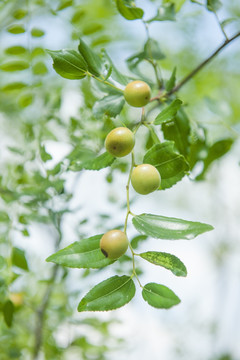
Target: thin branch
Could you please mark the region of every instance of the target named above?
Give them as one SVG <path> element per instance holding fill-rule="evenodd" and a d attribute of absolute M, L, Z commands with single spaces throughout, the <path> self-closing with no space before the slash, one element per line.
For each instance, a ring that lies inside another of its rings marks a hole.
<path fill-rule="evenodd" d="M 206 59 L 202 62 L 182 80 L 169 92 L 167 94 L 168 96 L 176 92 L 184 85 L 190 80 L 207 64 L 223 49 L 229 44 L 233 41 L 240 36 L 240 32 L 239 32 L 227 40 L 220 46 Z"/>
<path fill-rule="evenodd" d="M 42 343 L 43 333 L 43 329 L 45 317 L 45 313 L 47 309 L 51 296 L 53 290 L 55 285 L 55 281 L 57 274 L 58 269 L 59 265 L 54 265 L 51 278 L 50 279 L 50 283 L 47 288 L 42 300 L 41 305 L 37 310 L 37 318 L 35 332 L 35 341 L 33 355 L 33 360 L 37 360 L 38 358 Z"/>

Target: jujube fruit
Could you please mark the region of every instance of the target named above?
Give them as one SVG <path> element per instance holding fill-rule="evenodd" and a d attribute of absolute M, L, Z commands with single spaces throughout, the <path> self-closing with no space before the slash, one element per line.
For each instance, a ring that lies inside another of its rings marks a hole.
<path fill-rule="evenodd" d="M 151 90 L 148 84 L 143 81 L 131 81 L 126 87 L 124 91 L 124 97 L 128 104 L 134 107 L 142 107 L 148 104 L 150 99 L 151 94 Z"/>
<path fill-rule="evenodd" d="M 116 157 L 123 157 L 129 154 L 132 150 L 135 144 L 135 140 L 134 135 L 132 131 L 125 127 L 118 127 L 109 132 L 109 133 L 106 138 L 105 143 L 106 150 L 112 155 Z"/>
<path fill-rule="evenodd" d="M 128 239 L 125 233 L 119 230 L 114 229 L 116 230 L 111 230 L 105 233 L 102 237 L 100 241 L 100 248 L 105 257 L 109 258 L 110 259 L 116 259 L 123 255 L 126 251 L 128 247 Z"/>
<path fill-rule="evenodd" d="M 133 171 L 131 177 L 131 181 L 132 185 L 136 192 L 140 194 L 145 195 L 150 193 L 158 189 L 160 185 L 161 179 L 160 175 L 157 169 L 153 166 L 149 164 L 141 164 L 143 165 L 138 165 Z"/>

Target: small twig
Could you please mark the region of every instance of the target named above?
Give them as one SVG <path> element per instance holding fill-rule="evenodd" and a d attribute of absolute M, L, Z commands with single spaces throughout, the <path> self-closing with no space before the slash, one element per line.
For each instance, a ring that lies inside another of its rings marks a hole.
<path fill-rule="evenodd" d="M 182 80 L 170 91 L 165 95 L 169 96 L 176 92 L 191 79 L 207 64 L 223 49 L 229 44 L 233 41 L 240 36 L 240 32 L 239 32 L 232 37 L 228 39 L 220 46 L 206 59 L 202 62 Z"/>

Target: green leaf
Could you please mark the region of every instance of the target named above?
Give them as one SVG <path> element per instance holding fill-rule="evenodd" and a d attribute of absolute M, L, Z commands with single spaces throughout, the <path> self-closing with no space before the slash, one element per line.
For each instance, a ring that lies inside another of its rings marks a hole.
<path fill-rule="evenodd" d="M 34 99 L 33 94 L 29 93 L 27 93 L 25 94 L 20 97 L 18 102 L 20 107 L 24 108 L 27 107 L 32 104 L 33 100 Z"/>
<path fill-rule="evenodd" d="M 64 0 L 66 1 L 61 1 L 61 2 L 57 8 L 56 11 L 59 11 L 64 10 L 64 9 L 73 5 L 73 0 Z"/>
<path fill-rule="evenodd" d="M 155 21 L 175 21 L 175 7 L 173 3 L 171 2 L 163 4 L 160 6 L 157 13 L 154 17 L 147 21 L 149 23 Z"/>
<path fill-rule="evenodd" d="M 47 262 L 53 262 L 57 264 L 73 268 L 101 268 L 113 263 L 115 261 L 109 259 L 104 256 L 100 249 L 99 245 L 102 235 L 97 235 L 92 237 L 75 242 L 67 247 L 57 252 L 46 259 Z"/>
<path fill-rule="evenodd" d="M 18 71 L 22 71 L 29 68 L 30 64 L 25 61 L 21 61 L 19 60 L 17 61 L 11 61 L 4 63 L 0 65 L 0 69 L 3 71 L 10 72 Z"/>
<path fill-rule="evenodd" d="M 34 37 L 41 37 L 45 35 L 45 32 L 42 30 L 38 28 L 32 28 L 31 32 L 31 36 Z"/>
<path fill-rule="evenodd" d="M 43 162 L 45 162 L 52 159 L 52 156 L 48 153 L 46 151 L 45 146 L 41 145 L 43 146 L 40 146 L 40 155 Z"/>
<path fill-rule="evenodd" d="M 48 70 L 46 65 L 42 62 L 38 62 L 34 64 L 32 68 L 32 71 L 34 75 L 44 75 L 48 73 Z"/>
<path fill-rule="evenodd" d="M 165 86 L 167 92 L 171 91 L 174 87 L 176 82 L 176 67 L 174 67 L 173 71 L 170 78 L 169 77 L 169 81 L 168 79 Z"/>
<path fill-rule="evenodd" d="M 134 237 L 131 241 L 131 245 L 133 249 L 136 249 L 138 246 L 140 242 L 144 241 L 149 237 L 145 235 L 138 235 Z"/>
<path fill-rule="evenodd" d="M 213 230 L 212 226 L 204 223 L 196 222 L 189 221 L 176 218 L 172 218 L 158 215 L 148 214 L 142 214 L 133 217 L 132 222 L 137 231 L 141 233 L 155 238 L 171 240 L 176 240 L 183 239 L 190 240 L 203 233 L 209 231 Z"/>
<path fill-rule="evenodd" d="M 181 108 L 176 115 L 171 121 L 165 122 L 162 125 L 162 129 L 164 136 L 165 139 L 174 141 L 176 147 L 180 153 L 187 157 L 189 153 L 190 149 L 190 139 L 189 141 L 191 129 L 189 119 L 183 109 Z"/>
<path fill-rule="evenodd" d="M 10 26 L 7 29 L 8 32 L 12 34 L 20 34 L 25 32 L 25 29 L 23 25 L 18 24 L 14 24 Z"/>
<path fill-rule="evenodd" d="M 161 266 L 169 270 L 174 274 L 177 276 L 181 276 L 186 277 L 187 275 L 187 270 L 185 266 L 180 259 L 173 255 L 163 252 L 148 251 L 150 252 L 141 253 L 140 256 L 144 259 L 151 263 L 156 265 Z"/>
<path fill-rule="evenodd" d="M 120 73 L 113 63 L 111 59 L 107 53 L 105 49 L 103 49 L 102 52 L 102 56 L 106 63 L 107 62 L 110 68 L 111 67 L 112 69 L 111 78 L 118 82 L 119 83 L 123 85 L 127 85 L 129 82 L 129 81 L 128 77 Z"/>
<path fill-rule="evenodd" d="M 106 96 L 94 104 L 93 111 L 94 116 L 98 118 L 102 118 L 105 115 L 112 117 L 116 117 L 121 111 L 125 103 L 125 100 L 123 96 L 119 95 L 108 95 L 110 96 Z"/>
<path fill-rule="evenodd" d="M 29 12 L 25 9 L 18 9 L 13 13 L 13 17 L 18 20 L 19 20 L 25 17 L 28 13 Z"/>
<path fill-rule="evenodd" d="M 10 83 L 1 88 L 1 91 L 6 92 L 6 93 L 14 91 L 18 91 L 22 89 L 27 87 L 28 85 L 24 83 L 20 82 L 13 82 L 15 83 Z"/>
<path fill-rule="evenodd" d="M 81 39 L 79 44 L 78 49 L 81 55 L 84 59 L 87 65 L 88 69 L 90 73 L 96 76 L 100 76 L 100 75 L 102 72 L 102 62 L 100 58 L 96 53 L 91 50 L 89 46 L 87 46 L 85 42 Z"/>
<path fill-rule="evenodd" d="M 161 60 L 161 59 L 165 58 L 165 56 L 162 52 L 157 41 L 153 39 L 149 38 L 145 44 L 144 47 L 144 58 L 147 59 Z"/>
<path fill-rule="evenodd" d="M 0 211 L 0 222 L 9 222 L 10 219 L 8 215 L 5 211 Z"/>
<path fill-rule="evenodd" d="M 162 123 L 173 119 L 176 114 L 181 107 L 182 103 L 182 101 L 178 99 L 174 99 L 173 102 L 164 109 L 161 112 L 156 118 L 154 121 L 154 124 L 157 125 L 162 124 Z"/>
<path fill-rule="evenodd" d="M 9 300 L 8 300 L 4 303 L 3 308 L 3 314 L 5 322 L 8 327 L 11 327 L 13 319 L 14 307 L 13 303 Z"/>
<path fill-rule="evenodd" d="M 79 161 L 77 160 L 70 163 L 69 169 L 72 171 L 81 171 L 82 169 L 89 170 L 100 170 L 107 167 L 111 165 L 115 159 L 112 155 L 107 152 L 104 153 L 96 157 L 83 161 Z"/>
<path fill-rule="evenodd" d="M 49 53 L 53 60 L 53 67 L 58 74 L 67 79 L 81 79 L 85 77 L 87 69 L 87 65 L 83 57 L 77 52 L 73 50 L 67 50 L 53 51 L 47 50 L 48 54 Z"/>
<path fill-rule="evenodd" d="M 175 184 L 183 178 L 189 170 L 189 166 L 184 157 L 174 151 L 174 143 L 167 141 L 166 142 L 159 144 L 154 145 L 153 147 L 148 150 L 144 157 L 144 163 L 152 165 L 156 167 L 159 172 L 161 176 L 161 183 L 160 188 L 163 189 L 169 188 Z"/>
<path fill-rule="evenodd" d="M 87 311 L 104 311 L 113 310 L 121 307 L 128 303 L 135 295 L 135 286 L 133 281 L 131 277 L 125 275 L 121 276 L 114 276 L 100 283 L 90 290 L 86 295 L 81 301 L 78 306 L 78 312 Z"/>
<path fill-rule="evenodd" d="M 207 0 L 207 8 L 209 11 L 216 12 L 222 7 L 222 4 L 220 0 Z"/>
<path fill-rule="evenodd" d="M 231 138 L 226 139 L 220 140 L 213 144 L 208 150 L 207 156 L 204 159 L 204 166 L 203 170 L 200 175 L 197 176 L 196 180 L 200 180 L 204 179 L 204 176 L 209 167 L 212 163 L 213 162 L 226 154 L 231 148 L 234 142 L 235 141 Z"/>
<path fill-rule="evenodd" d="M 22 55 L 27 53 L 27 49 L 25 47 L 21 46 L 13 46 L 9 47 L 5 49 L 5 53 L 9 55 Z"/>
<path fill-rule="evenodd" d="M 130 6 L 129 1 L 125 0 L 115 0 L 116 2 L 117 8 L 119 12 L 125 19 L 130 20 L 134 20 L 143 18 L 144 12 L 141 8 L 136 7 L 134 3 L 132 1 Z M 134 6 L 131 5 L 134 4 Z"/>
<path fill-rule="evenodd" d="M 144 287 L 142 291 L 142 295 L 144 300 L 148 302 L 148 304 L 156 308 L 163 308 L 167 309 L 171 307 L 180 303 L 180 300 L 176 294 L 166 286 L 155 283 L 149 283 L 144 286 Z"/>
<path fill-rule="evenodd" d="M 30 270 L 29 269 L 27 261 L 25 256 L 25 252 L 22 250 L 16 247 L 13 247 L 12 252 L 12 263 L 13 265 L 18 267 L 26 271 Z"/>

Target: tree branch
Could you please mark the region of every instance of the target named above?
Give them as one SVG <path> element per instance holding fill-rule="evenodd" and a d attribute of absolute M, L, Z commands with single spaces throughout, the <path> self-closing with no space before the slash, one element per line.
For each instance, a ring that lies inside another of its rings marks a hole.
<path fill-rule="evenodd" d="M 182 80 L 170 91 L 167 94 L 167 96 L 169 96 L 177 91 L 190 80 L 207 64 L 223 49 L 229 44 L 233 41 L 240 36 L 240 32 L 239 32 L 227 40 L 220 46 L 206 59 L 202 62 Z"/>

